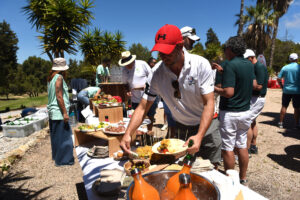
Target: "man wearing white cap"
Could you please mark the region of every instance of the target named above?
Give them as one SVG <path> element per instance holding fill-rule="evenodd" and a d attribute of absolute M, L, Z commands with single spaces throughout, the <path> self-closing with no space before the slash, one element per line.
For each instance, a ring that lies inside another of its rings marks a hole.
<path fill-rule="evenodd" d="M 130 98 L 131 96 L 132 105 L 132 109 L 136 109 L 141 100 L 144 93 L 145 85 L 146 82 L 149 76 L 152 76 L 152 71 L 149 65 L 144 61 L 140 60 L 136 60 L 136 55 L 132 55 L 129 50 L 121 53 L 122 58 L 119 61 L 119 65 L 124 67 L 122 71 L 122 83 L 128 83 L 130 91 L 126 93 Z M 155 106 L 148 111 L 147 115 L 151 121 L 151 124 L 148 125 L 148 130 L 151 131 L 152 129 L 154 119 L 155 111 Z"/>
<path fill-rule="evenodd" d="M 278 76 L 277 80 L 282 88 L 283 88 L 282 101 L 282 105 L 280 113 L 280 120 L 278 124 L 279 128 L 283 128 L 283 122 L 286 111 L 287 108 L 291 100 L 293 101 L 294 112 L 295 126 L 296 128 L 300 129 L 299 119 L 300 101 L 300 66 L 297 62 L 298 60 L 298 56 L 296 53 L 292 53 L 289 57 L 290 64 L 287 65 L 282 68 Z M 284 86 L 282 83 L 282 77 L 284 80 Z"/>
<path fill-rule="evenodd" d="M 256 124 L 256 119 L 257 117 L 261 112 L 264 106 L 265 102 L 265 96 L 267 91 L 268 75 L 267 69 L 262 63 L 258 62 L 258 61 L 255 54 L 253 50 L 249 49 L 247 49 L 244 55 L 244 58 L 248 59 L 254 66 L 254 71 L 256 78 L 257 84 L 255 88 L 253 88 L 251 101 L 250 102 L 250 110 L 252 123 L 248 131 L 247 136 L 247 144 L 248 152 L 251 153 L 256 154 L 258 153 L 258 149 L 256 145 L 256 139 L 258 134 L 258 130 Z"/>
<path fill-rule="evenodd" d="M 195 28 L 189 27 L 190 26 L 186 26 L 180 29 L 183 39 L 184 43 L 184 48 L 187 50 L 192 50 L 193 46 L 193 45 L 195 42 L 200 40 L 200 36 L 199 38 L 196 34 L 196 32 Z"/>

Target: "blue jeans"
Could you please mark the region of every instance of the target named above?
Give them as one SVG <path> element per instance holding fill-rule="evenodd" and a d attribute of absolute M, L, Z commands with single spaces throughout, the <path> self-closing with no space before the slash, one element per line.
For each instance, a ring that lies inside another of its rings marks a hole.
<path fill-rule="evenodd" d="M 51 140 L 52 158 L 55 162 L 56 166 L 66 165 L 70 165 L 74 164 L 73 149 L 72 133 L 72 129 L 70 128 L 69 123 L 64 123 L 64 121 L 62 120 L 53 120 L 49 119 L 50 135 Z"/>
<path fill-rule="evenodd" d="M 86 106 L 90 105 L 89 104 L 88 91 L 84 90 L 83 90 L 79 92 L 77 98 L 78 96 L 78 100 L 83 104 Z"/>

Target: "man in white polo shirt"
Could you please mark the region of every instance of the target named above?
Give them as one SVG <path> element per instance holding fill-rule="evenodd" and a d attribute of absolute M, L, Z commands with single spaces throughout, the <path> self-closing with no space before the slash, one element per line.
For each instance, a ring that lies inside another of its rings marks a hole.
<path fill-rule="evenodd" d="M 127 92 L 127 96 L 131 97 L 132 107 L 134 109 L 136 109 L 142 98 L 144 92 L 145 86 L 146 80 L 147 82 L 148 77 L 152 76 L 152 71 L 149 65 L 144 61 L 140 60 L 136 60 L 136 55 L 131 55 L 130 51 L 126 51 L 121 54 L 122 57 L 119 61 L 119 65 L 124 67 L 122 71 L 122 81 L 123 83 L 127 83 L 129 86 L 130 91 Z M 156 109 L 154 105 L 149 111 L 147 115 L 151 121 L 151 122 L 148 126 L 148 130 L 151 131 L 153 126 L 154 117 Z"/>
<path fill-rule="evenodd" d="M 155 38 L 155 45 L 151 51 L 158 51 L 162 61 L 156 64 L 159 66 L 153 74 L 153 78 L 148 80 L 143 98 L 137 109 L 136 109 L 128 127 L 123 137 L 120 145 L 123 150 L 129 153 L 130 148 L 131 136 L 142 122 L 144 114 L 148 111 L 155 99 L 156 95 L 160 95 L 164 100 L 171 111 L 173 118 L 177 121 L 176 128 L 182 129 L 178 125 L 187 130 L 197 130 L 194 132 L 181 132 L 179 136 L 181 138 L 187 136 L 185 146 L 191 139 L 195 142 L 187 151 L 192 154 L 197 153 L 201 148 L 206 146 L 210 139 L 206 140 L 206 132 L 212 120 L 214 112 L 214 80 L 212 70 L 208 60 L 200 56 L 191 54 L 182 50 L 183 46 L 183 41 L 180 30 L 176 26 L 167 24 L 158 31 Z M 200 153 L 209 151 L 201 150 Z M 214 154 L 214 151 L 210 151 L 210 154 Z"/>

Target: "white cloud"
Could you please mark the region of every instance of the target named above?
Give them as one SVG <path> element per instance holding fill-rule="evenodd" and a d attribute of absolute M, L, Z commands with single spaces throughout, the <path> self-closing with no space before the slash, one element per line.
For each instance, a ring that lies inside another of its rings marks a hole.
<path fill-rule="evenodd" d="M 299 6 L 300 4 L 300 0 L 295 0 L 291 2 L 290 5 L 297 6 Z"/>
<path fill-rule="evenodd" d="M 287 20 L 285 22 L 286 29 L 287 28 L 300 28 L 300 13 L 296 14 L 291 18 L 293 19 Z"/>

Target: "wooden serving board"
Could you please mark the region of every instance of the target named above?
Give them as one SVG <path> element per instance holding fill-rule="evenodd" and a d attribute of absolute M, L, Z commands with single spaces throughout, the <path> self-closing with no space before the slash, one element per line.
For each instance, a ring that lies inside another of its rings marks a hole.
<path fill-rule="evenodd" d="M 169 166 L 169 164 L 161 164 L 159 165 L 158 165 L 152 169 L 144 172 L 144 173 L 141 174 L 144 175 L 152 172 L 159 171 L 160 171 Z"/>

